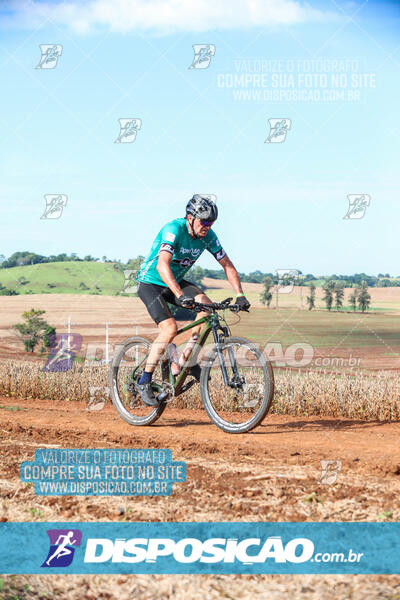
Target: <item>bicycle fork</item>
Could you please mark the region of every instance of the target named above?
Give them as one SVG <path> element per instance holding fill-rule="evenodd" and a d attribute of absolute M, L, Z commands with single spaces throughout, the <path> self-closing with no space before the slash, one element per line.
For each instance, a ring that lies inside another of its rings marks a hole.
<path fill-rule="evenodd" d="M 224 336 L 228 335 L 227 329 L 223 326 L 223 334 L 218 335 L 217 330 L 213 327 L 213 335 L 215 343 L 216 343 L 217 353 L 219 361 L 223 376 L 224 384 L 230 387 L 237 387 L 240 385 L 239 378 L 240 380 L 235 356 L 232 347 L 228 345 L 227 349 L 233 374 L 233 377 L 231 383 L 229 380 L 228 374 L 222 350 L 221 349 L 224 340 Z"/>

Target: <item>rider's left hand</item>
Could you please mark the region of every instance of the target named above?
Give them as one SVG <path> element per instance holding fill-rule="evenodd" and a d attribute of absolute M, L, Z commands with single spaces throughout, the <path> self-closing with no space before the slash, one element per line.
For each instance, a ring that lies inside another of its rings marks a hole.
<path fill-rule="evenodd" d="M 238 296 L 235 301 L 235 303 L 239 308 L 243 310 L 247 310 L 249 309 L 251 305 L 245 296 Z"/>
<path fill-rule="evenodd" d="M 189 309 L 193 308 L 195 306 L 195 302 L 193 298 L 189 296 L 182 294 L 181 296 L 177 298 L 177 301 L 180 306 L 184 308 Z"/>

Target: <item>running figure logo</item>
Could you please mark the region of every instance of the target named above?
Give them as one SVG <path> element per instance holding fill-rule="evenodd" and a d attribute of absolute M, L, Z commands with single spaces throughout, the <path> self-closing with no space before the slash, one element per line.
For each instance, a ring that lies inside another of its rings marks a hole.
<path fill-rule="evenodd" d="M 138 271 L 129 269 L 123 271 L 125 279 L 124 284 L 124 286 L 122 290 L 122 293 L 126 293 L 128 294 L 133 293 L 137 293 L 137 285 L 135 282 L 136 275 Z"/>
<path fill-rule="evenodd" d="M 76 529 L 55 529 L 53 530 L 46 530 L 49 537 L 50 547 L 47 557 L 41 567 L 57 567 L 67 567 L 72 563 L 75 551 L 75 547 L 81 546 L 82 532 Z"/>
<path fill-rule="evenodd" d="M 50 345 L 50 349 L 48 359 L 42 370 L 44 372 L 65 372 L 71 369 L 73 365 L 75 353 L 80 350 L 82 342 L 82 338 L 80 334 L 53 334 Z"/>
<path fill-rule="evenodd" d="M 270 130 L 269 134 L 264 143 L 281 143 L 285 141 L 287 133 L 291 128 L 291 119 L 275 119 L 268 119 Z"/>
<path fill-rule="evenodd" d="M 205 69 L 209 67 L 212 58 L 215 54 L 216 49 L 215 45 L 211 44 L 193 44 L 194 56 L 192 63 L 189 67 L 189 69 Z"/>
<path fill-rule="evenodd" d="M 278 277 L 277 292 L 281 294 L 283 293 L 287 294 L 292 292 L 297 279 L 299 275 L 299 271 L 296 269 L 276 269 L 277 277 Z"/>
<path fill-rule="evenodd" d="M 39 46 L 41 51 L 41 59 L 35 69 L 52 69 L 56 67 L 58 62 L 58 58 L 61 56 L 63 48 L 62 45 L 56 44 L 43 44 Z"/>
<path fill-rule="evenodd" d="M 367 194 L 348 194 L 347 197 L 349 202 L 349 206 L 346 215 L 342 218 L 347 219 L 360 219 L 364 217 L 367 208 L 370 204 L 371 197 Z"/>
<path fill-rule="evenodd" d="M 321 468 L 321 473 L 320 477 L 318 481 L 319 484 L 325 484 L 330 485 L 336 482 L 339 472 L 342 468 L 342 464 L 340 460 L 320 460 Z"/>
<path fill-rule="evenodd" d="M 141 119 L 137 118 L 120 118 L 119 121 L 120 127 L 120 131 L 119 135 L 115 141 L 115 143 L 131 143 L 135 141 L 137 133 L 141 128 L 142 123 Z"/>
<path fill-rule="evenodd" d="M 46 207 L 41 219 L 57 219 L 61 216 L 63 209 L 67 203 L 67 196 L 63 194 L 45 194 L 44 196 L 46 203 Z"/>
<path fill-rule="evenodd" d="M 109 387 L 103 386 L 90 386 L 89 389 L 90 395 L 90 399 L 86 407 L 86 411 L 101 411 L 104 407 L 109 396 Z"/>

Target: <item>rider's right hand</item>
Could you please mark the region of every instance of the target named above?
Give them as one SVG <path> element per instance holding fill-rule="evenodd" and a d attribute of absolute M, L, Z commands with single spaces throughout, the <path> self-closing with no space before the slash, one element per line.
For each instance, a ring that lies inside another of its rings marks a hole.
<path fill-rule="evenodd" d="M 177 298 L 177 301 L 180 306 L 184 308 L 189 309 L 193 308 L 195 304 L 195 302 L 193 298 L 182 294 L 181 296 Z"/>

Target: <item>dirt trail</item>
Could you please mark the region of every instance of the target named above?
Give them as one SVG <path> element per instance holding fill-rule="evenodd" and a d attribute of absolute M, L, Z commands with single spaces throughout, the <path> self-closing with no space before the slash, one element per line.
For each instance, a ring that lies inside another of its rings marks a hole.
<path fill-rule="evenodd" d="M 0 514 L 3 521 L 351 521 L 400 521 L 400 423 L 377 423 L 327 418 L 300 418 L 278 415 L 268 416 L 263 425 L 249 434 L 227 435 L 210 423 L 204 411 L 180 410 L 168 407 L 159 421 L 150 428 L 133 428 L 121 420 L 110 404 L 99 412 L 86 411 L 84 402 L 54 402 L 32 399 L 0 398 Z M 44 591 L 51 597 L 72 600 L 102 598 L 129 598 L 138 589 L 145 598 L 261 598 L 280 599 L 288 594 L 305 600 L 334 599 L 358 600 L 398 598 L 400 580 L 398 576 L 180 576 L 91 576 L 47 579 L 43 576 L 5 577 L 6 589 L 33 600 Z M 90 448 L 171 448 L 174 460 L 187 461 L 187 482 L 175 485 L 170 497 L 57 497 L 35 496 L 33 486 L 20 483 L 19 468 L 22 461 L 33 460 L 35 449 L 41 447 Z M 342 468 L 334 485 L 320 483 L 320 459 L 341 460 Z M 25 592 L 27 583 L 32 592 Z"/>
<path fill-rule="evenodd" d="M 94 502 L 74 497 L 57 498 L 57 518 L 80 517 L 70 507 L 84 510 L 85 518 L 118 519 L 117 507 L 131 502 L 130 518 L 176 520 L 374 520 L 384 511 L 387 519 L 400 520 L 399 494 L 400 490 L 400 423 L 384 423 L 317 417 L 303 418 L 272 414 L 253 433 L 237 435 L 226 434 L 210 423 L 205 412 L 200 410 L 179 410 L 169 406 L 160 419 L 151 427 L 132 427 L 120 419 L 110 403 L 101 412 L 87 411 L 84 403 L 2 398 L 0 402 L 0 427 L 2 439 L 0 446 L 0 478 L 8 483 L 3 490 L 3 498 L 16 493 L 15 504 L 4 503 L 8 513 L 18 509 L 18 499 L 30 494 L 31 502 L 38 502 L 51 512 L 53 498 L 35 497 L 31 486 L 23 486 L 19 481 L 19 465 L 22 460 L 33 460 L 34 449 L 42 445 L 71 448 L 115 447 L 122 448 L 168 448 L 172 450 L 174 460 L 187 460 L 187 482 L 174 485 L 173 495 L 167 498 L 98 499 Z M 341 469 L 334 484 L 330 486 L 320 482 L 321 460 L 341 460 Z"/>
<path fill-rule="evenodd" d="M 127 447 L 167 447 L 185 454 L 187 458 L 209 454 L 217 454 L 221 459 L 232 460 L 235 452 L 258 460 L 291 461 L 297 464 L 310 464 L 311 460 L 330 459 L 341 459 L 343 464 L 358 463 L 351 468 L 359 471 L 382 473 L 395 476 L 400 468 L 400 423 L 375 422 L 327 417 L 299 417 L 284 415 L 268 415 L 263 424 L 248 434 L 226 434 L 211 423 L 204 410 L 177 409 L 172 406 L 168 407 L 158 421 L 152 427 L 132 427 L 120 419 L 110 403 L 101 411 L 87 411 L 83 403 L 70 401 L 58 401 L 6 398 L 0 398 L 0 426 L 8 424 L 18 431 L 28 430 L 44 440 L 55 437 L 62 446 L 77 442 L 80 447 L 99 447 L 103 443 L 123 443 Z"/>

